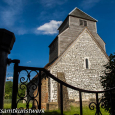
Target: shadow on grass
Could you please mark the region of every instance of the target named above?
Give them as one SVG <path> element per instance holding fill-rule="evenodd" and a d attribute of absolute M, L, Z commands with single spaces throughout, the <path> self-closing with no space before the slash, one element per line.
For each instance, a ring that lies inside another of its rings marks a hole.
<path fill-rule="evenodd" d="M 41 115 L 58 115 L 62 114 L 58 111 L 46 111 L 46 112 Z M 63 115 L 65 115 L 64 113 Z"/>

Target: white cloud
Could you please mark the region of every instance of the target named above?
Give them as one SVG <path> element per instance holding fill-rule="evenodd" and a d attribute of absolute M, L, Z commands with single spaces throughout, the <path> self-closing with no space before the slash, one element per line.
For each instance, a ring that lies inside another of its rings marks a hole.
<path fill-rule="evenodd" d="M 63 21 L 58 21 L 52 20 L 48 23 L 45 23 L 45 24 L 37 28 L 37 33 L 40 34 L 40 33 L 45 34 L 56 34 L 58 31 L 57 30 L 60 25 L 62 22 Z"/>
<path fill-rule="evenodd" d="M 83 0 L 81 4 L 81 5 L 83 8 L 84 9 L 89 9 L 95 6 L 100 0 Z"/>
<path fill-rule="evenodd" d="M 13 79 L 12 75 L 11 77 L 7 77 L 7 80 L 12 80 Z"/>
<path fill-rule="evenodd" d="M 31 63 L 31 61 L 26 62 L 29 63 Z"/>

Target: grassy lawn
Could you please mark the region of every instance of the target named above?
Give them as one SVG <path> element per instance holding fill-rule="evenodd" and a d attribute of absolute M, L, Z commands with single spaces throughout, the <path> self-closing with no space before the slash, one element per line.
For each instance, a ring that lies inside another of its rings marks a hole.
<path fill-rule="evenodd" d="M 78 115 L 76 114 L 80 115 L 80 108 L 79 107 L 75 107 L 71 106 L 71 110 L 69 111 L 64 111 L 64 115 L 73 115 L 75 114 Z M 95 115 L 96 110 L 91 110 L 86 106 L 84 107 L 83 108 L 83 115 Z M 54 111 L 44 111 L 46 112 L 41 115 L 60 115 L 60 111 L 58 110 Z M 24 103 L 19 103 L 17 107 L 17 108 L 21 107 L 25 108 L 26 106 L 26 104 Z M 109 115 L 109 113 L 103 109 L 101 109 L 101 111 L 102 115 Z M 11 108 L 11 104 L 4 104 L 4 109 L 8 109 Z M 33 105 L 30 105 L 30 109 L 32 106 Z M 11 114 L 6 114 L 9 115 Z M 26 113 L 26 115 L 27 115 L 27 114 Z"/>
<path fill-rule="evenodd" d="M 80 108 L 78 107 L 74 107 L 72 106 L 70 111 L 64 111 L 64 115 L 73 115 L 75 114 L 78 115 L 76 114 L 80 115 Z M 91 110 L 87 107 L 83 107 L 83 115 L 95 115 L 96 110 Z M 47 111 L 43 114 L 41 115 L 60 115 L 60 111 L 58 110 L 56 111 Z M 109 113 L 103 109 L 101 109 L 101 111 L 102 115 L 109 115 Z"/>
<path fill-rule="evenodd" d="M 4 109 L 11 109 L 11 103 L 5 103 L 4 105 Z M 17 108 L 24 107 L 22 108 L 26 108 L 26 103 L 18 103 Z M 33 107 L 32 106 L 32 104 L 29 104 L 29 108 Z"/>

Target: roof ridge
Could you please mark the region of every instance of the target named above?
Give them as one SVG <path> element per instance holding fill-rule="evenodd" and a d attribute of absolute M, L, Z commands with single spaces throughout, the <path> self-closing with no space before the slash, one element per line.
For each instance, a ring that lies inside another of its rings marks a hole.
<path fill-rule="evenodd" d="M 76 7 L 68 14 L 70 14 L 76 9 L 78 8 Z"/>
<path fill-rule="evenodd" d="M 83 13 L 91 18 L 97 22 L 98 20 L 94 18 L 80 9 L 77 7 L 76 7 L 68 14 L 71 15 L 71 13 L 75 11 L 77 9 Z"/>

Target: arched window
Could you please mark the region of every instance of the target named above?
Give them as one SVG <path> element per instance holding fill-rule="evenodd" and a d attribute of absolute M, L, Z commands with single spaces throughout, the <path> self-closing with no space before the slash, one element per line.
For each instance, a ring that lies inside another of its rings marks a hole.
<path fill-rule="evenodd" d="M 85 61 L 86 69 L 90 68 L 89 67 L 88 63 L 88 59 L 86 57 Z"/>

